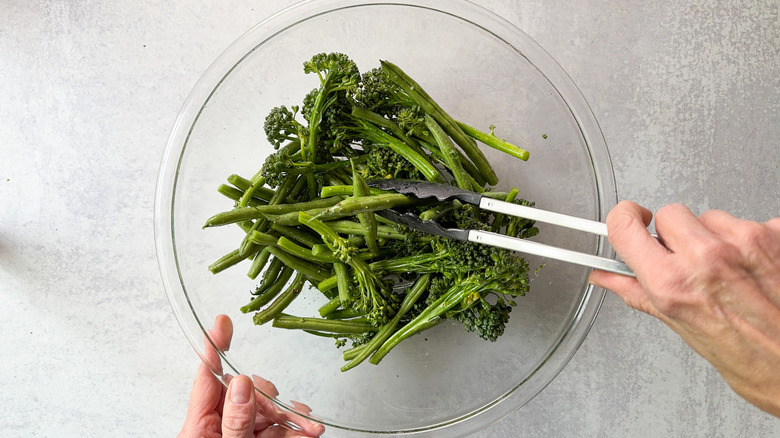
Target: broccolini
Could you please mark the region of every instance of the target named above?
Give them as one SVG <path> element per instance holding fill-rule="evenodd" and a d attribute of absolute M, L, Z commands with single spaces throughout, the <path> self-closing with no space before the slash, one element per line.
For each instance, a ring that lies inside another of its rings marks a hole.
<path fill-rule="evenodd" d="M 405 228 L 375 213 L 388 208 L 408 210 L 449 227 L 488 230 L 522 238 L 537 234 L 533 221 L 486 212 L 455 201 L 432 205 L 398 194 L 369 189 L 366 179 L 391 178 L 416 179 L 454 185 L 527 206 L 533 204 L 519 198 L 517 188 L 503 194 L 492 189 L 499 179 L 476 141 L 526 161 L 529 153 L 489 132 L 485 133 L 453 118 L 398 66 L 387 61 L 363 74 L 346 54 L 320 52 L 304 63 L 304 73 L 316 76 L 315 87 L 302 98 L 301 106 L 279 106 L 269 111 L 263 126 L 267 140 L 275 149 L 251 180 L 232 174 L 218 191 L 235 202 L 234 207 L 208 218 L 205 228 L 236 224 L 246 235 L 233 251 L 216 260 L 208 269 L 215 273 L 247 260 L 249 278 L 260 277 L 259 284 L 240 311 L 253 314 L 254 322 L 336 339 L 337 347 L 353 342 L 344 352 L 344 372 L 367 360 L 375 365 L 402 341 L 445 320 L 460 322 L 464 329 L 490 341 L 496 341 L 505 331 L 516 298 L 529 292 L 529 268 L 523 257 L 511 251 L 434 236 Z M 296 316 L 284 313 L 308 283 L 323 302 L 317 315 Z"/>

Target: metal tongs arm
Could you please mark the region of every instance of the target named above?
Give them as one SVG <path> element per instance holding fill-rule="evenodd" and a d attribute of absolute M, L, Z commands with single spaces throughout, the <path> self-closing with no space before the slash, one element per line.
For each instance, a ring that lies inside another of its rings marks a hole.
<path fill-rule="evenodd" d="M 632 270 L 624 263 L 620 261 L 548 245 L 537 242 L 487 231 L 446 228 L 434 221 L 424 221 L 413 213 L 403 213 L 390 209 L 375 212 L 390 220 L 420 231 L 461 240 L 474 242 L 563 261 L 629 276 L 635 276 Z M 456 200 L 478 206 L 482 209 L 574 229 L 606 237 L 607 229 L 604 223 L 520 205 L 491 198 L 484 195 L 443 184 L 420 181 L 387 179 L 367 182 L 370 186 L 386 190 L 390 190 L 420 199 L 431 198 L 442 202 Z"/>

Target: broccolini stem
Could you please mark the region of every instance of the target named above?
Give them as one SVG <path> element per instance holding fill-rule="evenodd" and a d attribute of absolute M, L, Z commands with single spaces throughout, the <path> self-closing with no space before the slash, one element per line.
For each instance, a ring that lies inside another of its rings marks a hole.
<path fill-rule="evenodd" d="M 387 130 L 397 137 L 405 144 L 414 150 L 419 155 L 427 159 L 426 154 L 414 140 L 407 136 L 403 129 L 395 122 L 381 115 L 354 105 L 352 111 L 352 115 L 367 122 L 371 123 Z M 430 159 L 426 161 L 430 163 Z"/>
<path fill-rule="evenodd" d="M 388 79 L 395 84 L 408 95 L 427 113 L 434 117 L 449 136 L 461 147 L 490 185 L 497 185 L 498 179 L 492 167 L 473 139 L 465 134 L 457 124 L 454 119 L 441 108 L 421 86 L 397 66 L 387 61 L 381 61 L 381 66 Z"/>
<path fill-rule="evenodd" d="M 334 275 L 330 277 L 321 281 L 317 285 L 317 289 L 324 293 L 332 289 L 337 286 L 338 280 L 338 276 Z"/>
<path fill-rule="evenodd" d="M 238 202 L 244 192 L 232 186 L 225 184 L 221 184 L 217 190 L 219 193 L 232 200 Z M 249 206 L 265 205 L 268 202 L 261 199 L 256 196 L 254 196 L 248 203 Z"/>
<path fill-rule="evenodd" d="M 262 169 L 255 174 L 251 180 L 251 185 L 247 188 L 242 196 L 238 202 L 238 207 L 243 208 L 247 207 L 248 203 L 252 198 L 257 188 L 263 186 L 265 179 L 261 175 Z"/>
<path fill-rule="evenodd" d="M 241 191 L 244 192 L 252 185 L 251 181 L 236 174 L 231 174 L 227 179 L 227 181 Z M 267 202 L 272 198 L 275 193 L 274 190 L 264 186 L 257 186 L 253 194 L 253 197 Z"/>
<path fill-rule="evenodd" d="M 297 179 L 295 184 L 284 199 L 280 200 L 279 204 L 288 203 L 295 203 L 302 200 L 305 200 L 303 195 L 307 188 L 308 178 L 310 174 L 297 174 L 299 176 Z M 296 175 L 295 173 L 291 172 L 286 173 L 286 177 L 290 177 Z"/>
<path fill-rule="evenodd" d="M 316 199 L 318 192 L 318 184 L 314 174 L 312 173 L 305 173 L 308 192 L 308 199 Z"/>
<path fill-rule="evenodd" d="M 378 254 L 379 250 L 377 244 L 377 223 L 373 212 L 364 212 L 357 215 L 359 221 L 362 226 L 364 232 L 363 234 L 366 245 L 371 253 L 375 255 Z M 353 162 L 353 196 L 356 198 L 360 198 L 369 195 L 369 188 L 365 181 L 356 170 Z"/>
<path fill-rule="evenodd" d="M 472 184 L 468 176 L 461 163 L 459 155 L 452 141 L 432 116 L 425 114 L 425 124 L 436 140 L 444 160 L 455 179 L 457 186 L 465 190 L 471 190 Z"/>
<path fill-rule="evenodd" d="M 285 286 L 295 270 L 286 266 L 283 266 L 282 270 L 271 285 L 265 289 L 261 293 L 240 309 L 242 313 L 247 313 L 259 310 L 261 308 L 273 300 Z"/>
<path fill-rule="evenodd" d="M 361 346 L 354 356 L 350 353 L 350 362 L 345 365 L 341 368 L 342 372 L 347 371 L 363 362 L 387 340 L 396 328 L 404 314 L 408 312 L 427 289 L 430 282 L 430 274 L 425 274 L 418 279 L 410 290 L 406 294 L 396 314 L 388 323 L 384 324 L 369 342 Z M 344 353 L 346 358 L 350 349 Z"/>
<path fill-rule="evenodd" d="M 280 294 L 270 305 L 256 313 L 253 318 L 254 325 L 262 325 L 273 319 L 284 311 L 289 305 L 300 293 L 305 281 L 304 275 L 300 273 L 297 273 L 292 282 L 285 291 Z"/>
<path fill-rule="evenodd" d="M 317 255 L 321 255 L 332 254 L 332 252 L 325 243 L 318 243 L 311 248 L 312 253 L 316 256 Z M 365 245 L 365 240 L 360 236 L 355 235 L 350 237 L 346 239 L 349 244 L 356 247 L 361 247 Z M 371 256 L 364 257 L 362 254 L 361 257 L 366 258 L 370 258 Z M 328 222 L 328 224 L 332 224 L 336 222 Z M 336 231 L 340 233 L 340 231 Z"/>
<path fill-rule="evenodd" d="M 339 262 L 334 263 L 333 267 L 336 274 L 338 293 L 339 304 L 346 308 L 354 301 L 351 292 L 351 280 L 349 276 L 347 263 Z M 325 315 L 320 315 L 324 317 Z"/>
<path fill-rule="evenodd" d="M 320 254 L 316 255 L 310 250 L 301 246 L 282 236 L 276 241 L 276 246 L 283 249 L 292 255 L 301 259 L 330 264 L 340 260 L 332 254 Z"/>
<path fill-rule="evenodd" d="M 332 299 L 327 303 L 319 308 L 318 311 L 321 317 L 326 317 L 338 309 L 341 305 L 341 299 L 337 296 Z"/>
<path fill-rule="evenodd" d="M 504 224 L 506 220 L 506 215 L 501 213 L 496 213 L 491 227 L 491 232 L 498 232 Z M 513 203 L 520 191 L 516 188 L 512 188 L 507 196 L 503 200 L 506 202 Z"/>
<path fill-rule="evenodd" d="M 472 180 L 473 188 L 476 191 L 480 193 L 484 191 L 484 187 L 486 181 L 477 168 L 463 153 L 460 149 L 456 149 L 461 164 Z M 435 156 L 438 161 L 445 163 L 441 150 L 431 143 L 423 142 L 425 149 L 429 150 L 433 156 Z M 435 138 L 430 139 L 435 142 Z"/>
<path fill-rule="evenodd" d="M 457 121 L 457 125 L 462 129 L 465 134 L 495 149 L 506 153 L 524 161 L 527 161 L 529 157 L 529 152 L 496 136 L 493 132 L 493 127 L 491 126 L 489 134 L 478 130 L 464 123 Z"/>
<path fill-rule="evenodd" d="M 364 319 L 360 318 L 353 320 L 341 320 L 294 316 L 285 314 L 279 314 L 273 321 L 273 326 L 279 328 L 308 330 L 340 334 L 360 334 L 378 330 Z"/>
<path fill-rule="evenodd" d="M 375 365 L 379 363 L 385 355 L 403 340 L 440 322 L 440 316 L 448 310 L 457 305 L 466 297 L 480 289 L 483 285 L 475 283 L 468 283 L 466 284 L 459 284 L 458 287 L 452 287 L 439 298 L 428 306 L 417 316 L 397 331 L 381 345 L 371 357 L 370 362 Z"/>
<path fill-rule="evenodd" d="M 312 216 L 303 210 L 298 213 L 299 217 L 299 223 L 304 224 L 319 234 L 320 234 L 324 241 L 329 247 L 342 238 L 331 228 L 316 217 Z"/>
<path fill-rule="evenodd" d="M 362 316 L 366 316 L 366 312 L 364 311 L 357 310 L 353 308 L 349 308 L 345 309 L 339 309 L 334 311 L 330 313 L 325 317 L 328 319 L 347 319 L 354 318 Z"/>
<path fill-rule="evenodd" d="M 440 270 L 441 266 L 435 266 L 434 262 L 452 257 L 444 251 L 440 253 L 427 253 L 389 259 L 380 260 L 370 264 L 371 269 L 382 272 L 386 274 L 396 274 L 413 272 L 422 273 L 436 272 Z"/>
<path fill-rule="evenodd" d="M 439 182 L 443 179 L 440 173 L 427 158 L 425 154 L 421 154 L 417 152 L 411 147 L 402 141 L 377 127 L 367 122 L 362 122 L 363 133 L 366 137 L 371 139 L 375 144 L 382 146 L 386 146 L 404 158 L 423 174 L 426 179 L 432 182 Z"/>

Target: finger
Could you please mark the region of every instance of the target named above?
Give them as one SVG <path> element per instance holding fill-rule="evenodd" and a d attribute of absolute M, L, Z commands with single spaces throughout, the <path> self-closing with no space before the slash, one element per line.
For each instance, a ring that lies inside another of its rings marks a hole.
<path fill-rule="evenodd" d="M 255 391 L 251 380 L 245 376 L 240 375 L 233 378 L 230 383 L 228 389 L 223 410 L 222 421 L 222 436 L 226 438 L 246 438 L 254 436 L 256 422 Z"/>
<path fill-rule="evenodd" d="M 655 216 L 655 224 L 656 230 L 659 236 L 663 241 L 665 246 L 672 252 L 678 252 L 696 246 L 698 242 L 702 242 L 711 238 L 712 234 L 687 207 L 681 204 L 670 204 L 660 209 Z"/>
<path fill-rule="evenodd" d="M 324 426 L 317 422 L 296 414 L 275 404 L 269 397 L 276 398 L 280 394 L 273 383 L 259 376 L 253 376 L 253 380 L 257 389 L 263 392 L 257 396 L 257 408 L 258 414 L 272 422 L 278 424 L 287 424 L 292 423 L 300 429 L 299 433 L 305 436 L 314 437 L 321 435 L 324 431 Z M 308 416 L 311 411 L 310 407 L 297 402 L 292 402 L 294 410 Z"/>
<path fill-rule="evenodd" d="M 743 221 L 722 210 L 710 210 L 701 214 L 698 219 L 704 227 L 714 234 L 723 237 L 727 236 L 735 227 L 738 224 Z"/>
<path fill-rule="evenodd" d="M 589 277 L 589 281 L 596 286 L 610 290 L 622 298 L 627 305 L 633 308 L 649 314 L 658 318 L 662 318 L 660 312 L 652 305 L 645 292 L 636 278 L 599 270 L 594 270 Z"/>
<path fill-rule="evenodd" d="M 620 256 L 639 277 L 650 274 L 657 262 L 668 255 L 668 251 L 648 232 L 647 227 L 652 217 L 650 211 L 630 201 L 622 201 L 608 214 L 606 222 L 608 229 L 609 240 L 615 250 Z"/>
<path fill-rule="evenodd" d="M 279 394 L 278 390 L 275 385 L 271 382 L 257 375 L 253 375 L 252 377 L 256 388 L 264 394 L 270 397 L 277 397 Z"/>
<path fill-rule="evenodd" d="M 306 438 L 306 435 L 301 435 L 300 433 L 290 430 L 278 425 L 275 425 L 268 428 L 257 434 L 257 438 Z"/>
<path fill-rule="evenodd" d="M 217 316 L 215 319 L 214 327 L 210 332 L 211 337 L 215 347 L 221 351 L 227 351 L 229 350 L 233 332 L 233 325 L 231 319 L 226 315 L 222 314 Z"/>
<path fill-rule="evenodd" d="M 220 356 L 218 352 L 223 352 L 229 349 L 233 333 L 233 327 L 232 322 L 228 316 L 224 315 L 218 315 L 215 320 L 214 326 L 209 332 L 204 340 L 205 350 L 202 360 L 208 365 L 213 372 L 219 375 L 222 375 L 222 364 Z"/>
<path fill-rule="evenodd" d="M 182 430 L 197 430 L 202 425 L 202 419 L 216 411 L 218 406 L 221 406 L 223 387 L 222 383 L 216 378 L 206 364 L 201 363 L 197 371 L 190 397 L 187 414 L 185 418 L 184 425 Z"/>
<path fill-rule="evenodd" d="M 767 226 L 771 229 L 777 232 L 780 232 L 780 217 L 779 217 L 771 219 L 764 223 Z"/>
<path fill-rule="evenodd" d="M 296 401 L 292 400 L 291 403 L 293 406 L 296 412 L 298 412 L 304 415 L 308 415 L 311 414 L 312 410 L 309 406 L 303 403 Z"/>

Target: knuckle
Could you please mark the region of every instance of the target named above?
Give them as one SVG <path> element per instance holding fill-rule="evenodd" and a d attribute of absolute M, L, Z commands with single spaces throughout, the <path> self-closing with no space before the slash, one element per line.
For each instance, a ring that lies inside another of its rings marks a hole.
<path fill-rule="evenodd" d="M 780 217 L 776 217 L 767 221 L 765 224 L 768 227 L 774 232 L 776 238 L 780 238 Z"/>
<path fill-rule="evenodd" d="M 683 301 L 681 295 L 677 293 L 675 288 L 665 288 L 660 291 L 656 291 L 652 300 L 653 306 L 662 314 L 668 316 L 673 317 L 679 313 L 679 309 L 683 306 Z"/>
<path fill-rule="evenodd" d="M 683 213 L 688 211 L 688 208 L 684 205 L 680 203 L 673 203 L 664 206 L 657 211 L 655 215 L 655 220 L 657 224 L 660 222 L 665 222 Z"/>
<path fill-rule="evenodd" d="M 627 230 L 631 228 L 635 221 L 636 221 L 634 217 L 627 213 L 616 212 L 609 214 L 606 221 L 610 232 L 610 234 L 621 235 Z"/>
<path fill-rule="evenodd" d="M 692 262 L 696 264 L 699 269 L 708 272 L 723 260 L 728 259 L 734 250 L 733 246 L 719 239 L 709 238 L 703 238 L 693 242 L 691 246 L 691 254 L 693 258 Z"/>
<path fill-rule="evenodd" d="M 766 226 L 755 222 L 744 221 L 734 227 L 734 232 L 736 233 L 737 243 L 748 248 L 759 247 L 771 239 L 771 232 Z"/>
<path fill-rule="evenodd" d="M 710 222 L 716 220 L 721 216 L 723 212 L 718 210 L 707 210 L 699 215 L 699 220 L 703 222 Z"/>

